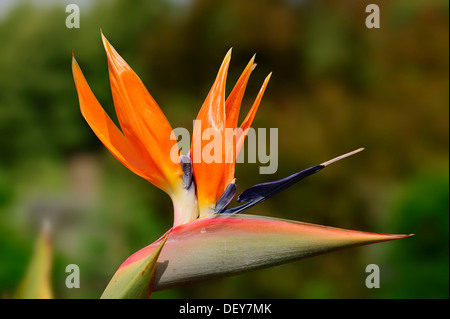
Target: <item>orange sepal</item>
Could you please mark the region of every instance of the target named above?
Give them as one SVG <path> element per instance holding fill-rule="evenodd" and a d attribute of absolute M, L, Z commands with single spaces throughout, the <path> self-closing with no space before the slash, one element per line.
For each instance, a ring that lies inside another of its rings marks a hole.
<path fill-rule="evenodd" d="M 197 189 L 198 200 L 200 211 L 200 216 L 206 215 L 211 212 L 214 208 L 215 203 L 221 195 L 226 187 L 223 183 L 223 178 L 225 166 L 225 158 L 224 145 L 226 118 L 225 113 L 225 85 L 228 67 L 231 57 L 231 48 L 224 59 L 214 83 L 201 109 L 198 114 L 194 128 L 191 149 L 191 156 L 193 164 L 193 168 Z M 204 149 L 210 142 L 216 146 L 212 154 L 207 153 L 203 154 Z M 220 151 L 220 156 L 214 153 Z M 211 156 L 209 159 L 202 155 Z M 208 132 L 208 137 L 203 134 Z"/>
<path fill-rule="evenodd" d="M 128 141 L 136 152 L 152 170 L 159 174 L 163 182 L 157 181 L 156 186 L 170 193 L 177 189 L 181 180 L 182 171 L 178 159 L 171 159 L 170 155 L 172 148 L 177 147 L 177 140 L 171 139 L 172 129 L 164 114 L 153 98 L 147 90 L 141 80 L 121 56 L 116 51 L 102 34 L 102 38 L 108 59 L 109 70 L 112 93 L 116 111 L 121 128 Z"/>
<path fill-rule="evenodd" d="M 150 169 L 146 164 L 136 153 L 130 145 L 125 137 L 106 113 L 97 100 L 91 90 L 76 60 L 72 56 L 72 69 L 75 83 L 79 99 L 81 113 L 91 128 L 97 136 L 112 154 L 124 165 L 130 170 L 136 174 L 157 185 L 162 183 L 160 176 Z"/>
<path fill-rule="evenodd" d="M 237 136 L 236 154 L 240 154 L 239 153 L 242 147 L 246 136 L 249 129 L 250 128 L 255 116 L 262 98 L 264 94 L 265 90 L 270 79 L 272 73 L 270 73 L 266 78 L 253 104 L 250 110 L 240 127 L 239 134 Z"/>
<path fill-rule="evenodd" d="M 253 56 L 242 73 L 233 89 L 225 102 L 226 118 L 226 127 L 227 131 L 225 133 L 225 166 L 223 180 L 223 184 L 226 186 L 232 182 L 234 178 L 235 168 L 235 163 L 238 153 L 236 148 L 238 135 L 237 124 L 242 101 L 249 78 L 252 71 L 256 66 L 254 62 L 256 56 Z"/>

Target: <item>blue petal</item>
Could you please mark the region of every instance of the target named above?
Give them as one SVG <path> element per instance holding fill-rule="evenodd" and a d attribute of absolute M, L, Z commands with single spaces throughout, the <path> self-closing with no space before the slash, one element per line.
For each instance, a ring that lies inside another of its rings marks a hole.
<path fill-rule="evenodd" d="M 294 174 L 282 179 L 276 181 L 263 183 L 255 185 L 247 189 L 238 196 L 237 201 L 240 202 L 246 202 L 245 204 L 225 210 L 224 213 L 232 213 L 236 214 L 240 213 L 261 202 L 271 197 L 296 183 L 301 180 L 321 170 L 326 166 L 323 165 L 316 165 L 311 167 Z"/>
<path fill-rule="evenodd" d="M 217 214 L 224 212 L 234 196 L 237 190 L 237 187 L 235 183 L 230 183 L 227 187 L 224 192 L 220 198 L 216 203 L 214 213 Z"/>
<path fill-rule="evenodd" d="M 184 155 L 180 156 L 180 163 L 183 173 L 182 178 L 184 185 L 185 189 L 189 189 L 192 183 L 193 179 L 193 175 L 192 164 L 190 159 L 189 152 L 188 155 Z"/>

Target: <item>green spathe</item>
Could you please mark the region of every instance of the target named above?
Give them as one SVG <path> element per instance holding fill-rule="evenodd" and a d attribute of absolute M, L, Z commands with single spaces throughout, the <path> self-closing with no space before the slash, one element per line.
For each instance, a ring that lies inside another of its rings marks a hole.
<path fill-rule="evenodd" d="M 251 215 L 218 214 L 201 218 L 172 229 L 156 266 L 153 285 L 153 291 L 165 289 L 236 274 L 256 269 L 269 267 L 341 249 L 408 237 L 408 235 L 394 235 L 363 232 L 311 224 L 276 218 Z M 124 269 L 152 254 L 162 241 L 158 241 L 140 250 L 128 258 L 119 269 Z"/>

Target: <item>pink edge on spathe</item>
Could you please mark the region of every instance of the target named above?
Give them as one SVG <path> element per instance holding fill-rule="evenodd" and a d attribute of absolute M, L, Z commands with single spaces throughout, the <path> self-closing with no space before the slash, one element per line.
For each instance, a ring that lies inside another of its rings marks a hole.
<path fill-rule="evenodd" d="M 130 256 L 124 261 L 118 269 L 118 271 L 127 266 L 142 259 L 147 257 L 147 256 L 151 255 L 158 245 L 165 237 L 168 233 L 172 231 L 172 228 L 165 233 L 157 240 L 151 244 L 141 249 Z M 177 228 L 183 226 L 182 224 L 181 226 L 175 227 Z"/>
<path fill-rule="evenodd" d="M 232 238 L 241 248 L 245 248 L 246 243 L 251 244 L 256 240 L 268 240 L 279 241 L 280 248 L 284 248 L 283 243 L 289 246 L 288 251 L 295 250 L 295 243 L 298 242 L 299 249 L 307 249 L 311 245 L 311 252 L 296 252 L 299 258 L 293 257 L 293 260 L 315 255 L 348 247 L 352 247 L 393 240 L 409 237 L 413 235 L 396 235 L 349 230 L 288 220 L 258 216 L 221 214 L 204 217 L 169 230 L 170 234 L 160 256 L 159 261 L 168 256 L 174 256 L 186 254 L 185 252 L 204 244 L 204 250 L 214 249 L 213 241 L 218 246 Z M 119 270 L 150 255 L 165 236 L 167 232 L 153 243 L 143 248 L 132 255 L 120 266 Z M 247 258 L 246 253 L 241 258 Z M 256 264 L 255 268 L 259 268 Z"/>

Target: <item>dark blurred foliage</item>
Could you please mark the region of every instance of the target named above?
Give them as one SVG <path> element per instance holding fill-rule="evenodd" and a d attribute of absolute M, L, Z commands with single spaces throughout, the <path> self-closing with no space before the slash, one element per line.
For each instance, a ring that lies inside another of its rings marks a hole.
<path fill-rule="evenodd" d="M 227 50 L 233 47 L 228 86 L 229 91 L 248 61 L 255 52 L 258 66 L 252 75 L 243 104 L 243 115 L 248 110 L 265 76 L 274 71 L 253 127 L 279 128 L 278 171 L 273 175 L 259 175 L 258 164 L 237 164 L 238 192 L 256 183 L 277 179 L 361 146 L 367 148 L 364 152 L 334 165 L 254 208 L 248 212 L 345 228 L 388 233 L 416 233 L 413 238 L 347 250 L 189 287 L 154 293 L 157 298 L 448 298 L 449 268 L 448 141 L 449 115 L 448 71 L 449 43 L 447 1 L 402 0 L 378 2 L 381 13 L 381 29 L 368 29 L 365 25 L 365 1 L 252 0 L 244 1 L 171 0 L 110 1 L 80 2 L 81 29 L 67 29 L 65 6 L 23 1 L 0 19 L 0 297 L 9 297 L 23 275 L 42 219 L 52 220 L 55 251 L 53 287 L 58 298 L 98 298 L 115 270 L 132 253 L 155 240 L 172 225 L 172 209 L 170 199 L 160 191 L 126 169 L 107 152 L 81 116 L 71 72 L 71 55 L 73 51 L 92 89 L 107 112 L 115 119 L 110 91 L 106 59 L 100 37 L 100 29 L 140 76 L 174 127 L 192 128 L 192 123 L 205 97 Z M 81 288 L 68 290 L 65 286 L 65 266 L 71 263 L 79 264 L 81 271 Z M 371 263 L 379 264 L 381 273 L 381 289 L 365 288 L 365 266 Z"/>

